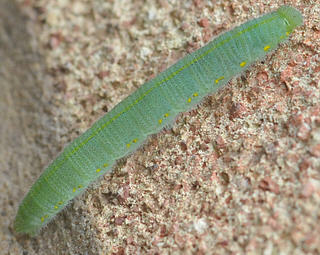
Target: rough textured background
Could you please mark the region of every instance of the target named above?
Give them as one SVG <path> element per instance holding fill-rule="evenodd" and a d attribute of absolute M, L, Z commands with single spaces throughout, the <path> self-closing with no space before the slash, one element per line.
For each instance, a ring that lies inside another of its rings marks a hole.
<path fill-rule="evenodd" d="M 96 0 L 92 1 L 68 0 L 1 0 L 0 5 L 0 190 L 0 247 L 4 254 L 227 254 L 315 254 L 320 253 L 320 3 L 316 1 L 250 1 L 161 0 L 157 1 L 127 0 Z M 297 7 L 305 18 L 305 24 L 293 33 L 289 42 L 281 47 L 218 93 L 210 96 L 198 108 L 179 116 L 173 128 L 151 137 L 146 144 L 135 153 L 117 164 L 113 173 L 105 176 L 78 198 L 35 238 L 14 234 L 12 224 L 20 201 L 36 178 L 64 145 L 83 132 L 97 119 L 146 81 L 187 53 L 203 45 L 213 36 L 278 7 L 285 3 Z"/>

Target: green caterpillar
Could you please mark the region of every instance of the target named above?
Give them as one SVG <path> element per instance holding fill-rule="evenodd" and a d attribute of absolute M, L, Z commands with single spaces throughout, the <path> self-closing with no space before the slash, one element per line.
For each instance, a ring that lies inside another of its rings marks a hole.
<path fill-rule="evenodd" d="M 120 103 L 98 121 L 88 130 L 66 147 L 62 153 L 48 166 L 32 187 L 20 205 L 14 225 L 16 231 L 34 235 L 60 211 L 66 206 L 69 201 L 82 192 L 92 182 L 112 168 L 115 162 L 138 148 L 146 139 L 148 135 L 155 133 L 174 121 L 178 113 L 189 110 L 200 102 L 204 97 L 225 85 L 231 78 L 240 73 L 257 60 L 262 58 L 281 43 L 286 40 L 292 31 L 303 22 L 302 16 L 298 10 L 288 6 L 282 6 L 278 10 L 248 22 L 232 30 L 221 35 L 200 49 L 185 57 L 153 79 L 145 83 L 135 92 Z"/>

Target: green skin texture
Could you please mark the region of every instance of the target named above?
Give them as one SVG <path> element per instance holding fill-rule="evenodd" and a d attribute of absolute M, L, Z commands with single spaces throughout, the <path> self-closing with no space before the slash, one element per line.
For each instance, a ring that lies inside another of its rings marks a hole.
<path fill-rule="evenodd" d="M 148 135 L 156 133 L 173 122 L 177 115 L 181 112 L 189 110 L 200 102 L 204 97 L 222 87 L 233 77 L 242 72 L 254 62 L 262 58 L 269 52 L 276 48 L 280 43 L 286 40 L 291 32 L 303 22 L 301 13 L 290 6 L 282 6 L 278 10 L 248 22 L 232 30 L 221 35 L 203 47 L 185 57 L 153 79 L 147 82 L 131 95 L 125 99 L 99 120 L 88 130 L 66 147 L 62 153 L 48 166 L 32 187 L 20 205 L 14 224 L 15 230 L 33 235 L 38 234 L 41 228 L 45 225 L 76 196 L 83 192 L 88 185 L 106 172 L 111 169 L 116 161 L 137 149 L 146 139 Z"/>

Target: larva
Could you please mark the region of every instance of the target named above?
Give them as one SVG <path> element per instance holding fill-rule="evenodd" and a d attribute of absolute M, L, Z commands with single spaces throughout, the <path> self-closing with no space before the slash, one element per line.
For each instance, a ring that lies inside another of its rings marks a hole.
<path fill-rule="evenodd" d="M 221 35 L 203 47 L 183 58 L 153 79 L 147 82 L 131 95 L 121 102 L 103 117 L 95 123 L 92 127 L 66 147 L 62 153 L 48 166 L 32 187 L 20 205 L 14 225 L 16 231 L 34 235 L 60 211 L 66 206 L 69 201 L 82 192 L 93 181 L 112 168 L 117 159 L 124 157 L 139 147 L 146 139 L 148 135 L 158 132 L 165 126 L 173 122 L 178 113 L 189 110 L 201 101 L 204 97 L 225 85 L 231 78 L 244 70 L 257 60 L 262 58 L 281 43 L 286 40 L 292 31 L 303 22 L 300 12 L 289 6 L 282 6 L 277 10 L 256 19 L 251 20 L 240 26 Z"/>

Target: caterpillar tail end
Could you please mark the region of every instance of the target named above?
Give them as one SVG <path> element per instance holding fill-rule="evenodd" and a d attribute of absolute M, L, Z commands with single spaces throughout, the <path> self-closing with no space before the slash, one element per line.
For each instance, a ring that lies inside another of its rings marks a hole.
<path fill-rule="evenodd" d="M 19 208 L 18 212 L 15 219 L 13 226 L 16 233 L 27 234 L 33 237 L 39 234 L 40 230 L 40 227 L 29 222 L 28 221 L 28 216 L 24 214 L 24 211 Z"/>

